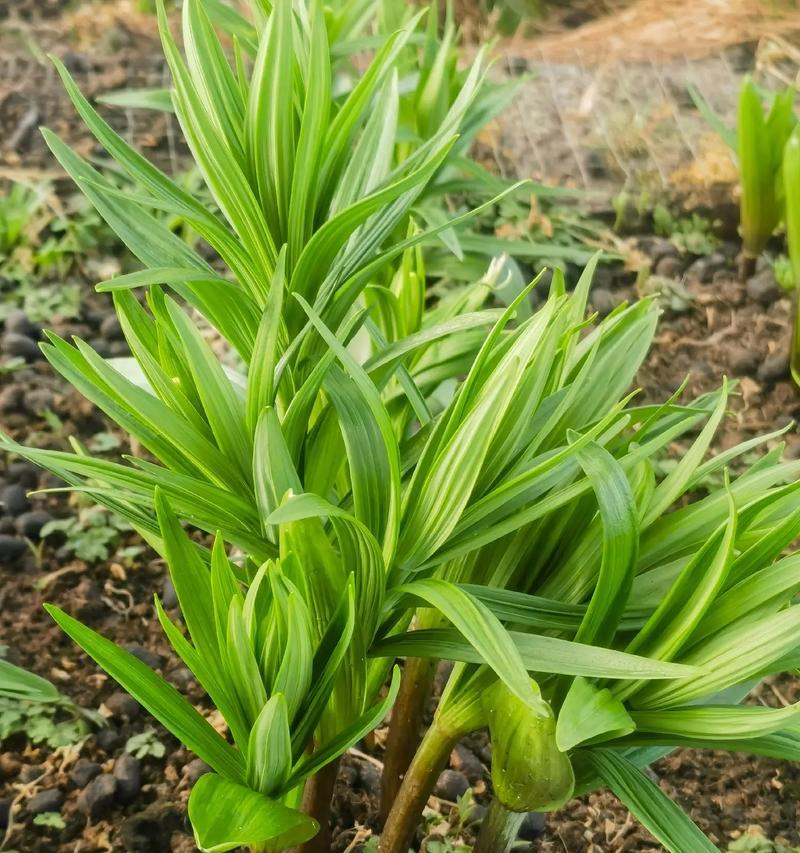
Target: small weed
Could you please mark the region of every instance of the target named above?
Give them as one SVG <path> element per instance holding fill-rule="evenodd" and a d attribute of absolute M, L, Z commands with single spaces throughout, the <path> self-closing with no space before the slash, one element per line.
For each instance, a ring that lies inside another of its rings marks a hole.
<path fill-rule="evenodd" d="M 65 547 L 79 559 L 91 563 L 108 559 L 113 553 L 120 534 L 131 530 L 130 525 L 104 508 L 95 505 L 79 509 L 77 516 L 48 522 L 43 528 L 41 534 L 43 539 L 57 533 L 62 533 L 66 538 Z"/>
<path fill-rule="evenodd" d="M 60 830 L 65 828 L 66 824 L 63 818 L 59 812 L 44 812 L 35 816 L 33 820 L 34 825 L 58 829 Z"/>
<path fill-rule="evenodd" d="M 695 212 L 689 217 L 674 217 L 665 205 L 656 205 L 653 212 L 654 231 L 660 236 L 668 237 L 681 253 L 702 256 L 711 254 L 719 246 L 719 241 L 714 232 L 720 223 L 713 222 Z"/>
<path fill-rule="evenodd" d="M 125 747 L 126 752 L 140 759 L 148 757 L 161 758 L 166 754 L 166 747 L 158 738 L 155 731 L 151 729 L 148 729 L 143 732 L 132 736 L 127 741 Z"/>

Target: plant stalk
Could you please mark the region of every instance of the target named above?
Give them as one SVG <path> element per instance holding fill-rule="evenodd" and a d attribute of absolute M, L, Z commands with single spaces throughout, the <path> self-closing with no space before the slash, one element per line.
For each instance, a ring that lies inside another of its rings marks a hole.
<path fill-rule="evenodd" d="M 338 774 L 340 758 L 324 767 L 306 782 L 303 794 L 302 811 L 319 821 L 320 829 L 316 836 L 297 848 L 295 853 L 330 853 L 331 847 L 330 819 L 333 793 Z"/>
<path fill-rule="evenodd" d="M 380 838 L 379 853 L 408 853 L 421 814 L 432 792 L 439 775 L 460 735 L 442 727 L 437 716 L 424 736 L 404 777 L 390 811 Z"/>
<path fill-rule="evenodd" d="M 519 829 L 525 816 L 523 812 L 512 812 L 507 809 L 494 797 L 482 822 L 476 842 L 473 848 L 473 853 L 506 853 L 510 850 L 518 835 Z"/>
<path fill-rule="evenodd" d="M 434 683 L 437 661 L 433 659 L 409 658 L 405 664 L 400 690 L 392 710 L 384 759 L 384 768 L 382 778 L 380 812 L 381 820 L 385 823 L 397 798 L 402 781 L 413 759 L 421 740 L 425 710 Z"/>

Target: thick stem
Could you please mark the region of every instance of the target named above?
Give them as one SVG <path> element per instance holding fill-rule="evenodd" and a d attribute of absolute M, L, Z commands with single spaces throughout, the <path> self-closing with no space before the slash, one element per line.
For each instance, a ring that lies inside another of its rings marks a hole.
<path fill-rule="evenodd" d="M 518 835 L 519 829 L 524 818 L 524 813 L 509 811 L 494 797 L 482 822 L 476 842 L 473 848 L 473 853 L 506 853 L 510 850 Z"/>
<path fill-rule="evenodd" d="M 432 659 L 408 658 L 405 665 L 400 689 L 392 710 L 384 759 L 380 806 L 381 820 L 385 822 L 396 799 L 402 782 L 421 740 L 425 709 L 433 686 L 437 661 Z"/>
<path fill-rule="evenodd" d="M 439 727 L 435 718 L 433 725 L 426 733 L 403 779 L 380 838 L 379 853 L 407 853 L 413 838 L 414 833 L 423 810 L 439 776 L 459 736 Z"/>
<path fill-rule="evenodd" d="M 742 282 L 746 281 L 755 274 L 757 258 L 743 252 L 739 255 L 738 262 L 738 267 L 739 277 Z"/>
<path fill-rule="evenodd" d="M 324 767 L 316 774 L 307 781 L 303 794 L 302 811 L 319 821 L 320 829 L 316 836 L 296 849 L 296 853 L 330 853 L 331 846 L 330 819 L 332 797 L 340 763 L 338 759 Z"/>

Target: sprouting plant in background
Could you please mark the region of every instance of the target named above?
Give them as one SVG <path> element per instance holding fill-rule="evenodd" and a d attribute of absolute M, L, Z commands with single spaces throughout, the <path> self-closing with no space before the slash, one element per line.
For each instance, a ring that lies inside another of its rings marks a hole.
<path fill-rule="evenodd" d="M 799 461 L 782 463 L 778 432 L 706 458 L 726 408 L 728 388 L 693 401 L 638 405 L 629 388 L 652 342 L 659 311 L 652 298 L 620 307 L 602 320 L 585 314 L 596 257 L 571 293 L 557 270 L 541 309 L 531 312 L 532 283 L 502 301 L 501 261 L 477 277 L 427 288 L 430 243 L 438 239 L 458 257 L 459 225 L 482 211 L 430 212 L 453 184 L 443 177 L 465 166 L 461 140 L 477 127 L 487 89 L 483 53 L 466 70 L 455 69 L 452 34 L 442 46 L 397 4 L 380 4 L 401 18 L 400 28 L 378 33 L 369 65 L 339 91 L 333 81 L 349 16 L 326 15 L 320 2 L 251 3 L 252 20 L 221 18 L 217 0 L 186 0 L 181 52 L 161 6 L 158 23 L 174 83 L 170 98 L 213 205 L 162 173 L 117 135 L 56 63 L 77 111 L 137 191 L 123 190 L 48 131 L 44 134 L 55 156 L 144 268 L 99 284 L 111 292 L 132 357 L 104 360 L 86 342 L 50 336 L 42 348 L 51 364 L 143 448 L 122 460 L 26 447 L 3 436 L 2 448 L 36 462 L 130 523 L 167 562 L 181 613 L 177 623 L 154 601 L 161 628 L 227 724 L 224 734 L 143 662 L 55 607 L 47 607 L 57 624 L 211 769 L 192 789 L 188 812 L 201 850 L 329 851 L 327 828 L 338 757 L 392 711 L 380 853 L 406 853 L 436 776 L 457 738 L 487 726 L 493 743 L 493 802 L 477 843 L 483 853 L 507 850 L 522 811 L 554 809 L 581 792 L 608 785 L 667 849 L 678 852 L 713 849 L 697 828 L 640 769 L 679 744 L 798 758 L 797 708 L 772 709 L 738 704 L 759 677 L 797 667 L 799 558 L 779 558 L 800 525 Z M 436 659 L 456 662 L 430 729 L 419 731 Z M 179 216 L 220 258 L 213 266 L 170 228 L 163 214 Z M 764 445 L 757 461 L 693 501 L 697 488 Z M 666 474 L 654 464 L 677 442 L 686 443 L 681 461 Z M 427 70 L 413 87 L 400 86 L 414 60 Z M 238 31 L 230 58 L 215 27 Z M 454 84 L 444 94 L 427 85 L 437 71 Z M 402 680 L 393 661 L 406 657 Z"/>
<path fill-rule="evenodd" d="M 794 320 L 790 359 L 790 367 L 795 383 L 800 387 L 800 300 L 797 296 L 800 292 L 800 133 L 796 126 L 786 143 L 783 155 L 783 174 L 785 201 L 785 220 L 791 282 L 794 292 Z"/>
<path fill-rule="evenodd" d="M 714 112 L 695 87 L 690 87 L 689 92 L 696 105 L 713 129 L 717 131 L 733 152 L 740 172 L 740 234 L 742 239 L 743 261 L 741 268 L 743 278 L 752 275 L 756 260 L 766 247 L 769 239 L 784 218 L 784 185 L 782 169 L 784 147 L 797 122 L 794 107 L 795 89 L 789 87 L 770 96 L 770 104 L 766 115 L 762 103 L 763 94 L 750 77 L 744 77 L 739 92 L 736 129 L 729 129 Z"/>

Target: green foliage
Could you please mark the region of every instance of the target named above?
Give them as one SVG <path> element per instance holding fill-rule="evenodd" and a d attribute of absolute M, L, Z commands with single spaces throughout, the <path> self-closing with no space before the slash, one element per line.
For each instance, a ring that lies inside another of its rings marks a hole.
<path fill-rule="evenodd" d="M 61 830 L 66 827 L 66 823 L 60 813 L 56 812 L 43 812 L 35 816 L 33 820 L 34 825 L 46 827 Z"/>
<path fill-rule="evenodd" d="M 91 563 L 108 559 L 115 551 L 121 535 L 132 530 L 131 525 L 117 515 L 97 505 L 80 506 L 77 514 L 64 519 L 51 520 L 44 525 L 40 536 L 45 539 L 55 534 L 62 534 L 66 539 L 63 547 L 75 555 L 78 559 Z"/>
<path fill-rule="evenodd" d="M 51 365 L 143 448 L 122 460 L 22 446 L 4 436 L 2 447 L 42 465 L 104 507 L 102 524 L 64 528 L 98 554 L 108 511 L 134 527 L 167 562 L 182 618 L 175 623 L 155 598 L 161 629 L 228 726 L 226 736 L 147 665 L 54 606 L 46 608 L 62 629 L 169 731 L 214 769 L 192 791 L 188 809 L 200 849 L 271 851 L 302 843 L 317 830 L 317 819 L 299 811 L 304 784 L 382 721 L 400 689 L 396 656 L 445 658 L 456 662 L 425 744 L 426 755 L 447 754 L 456 736 L 487 725 L 495 742 L 494 785 L 505 809 L 555 808 L 573 793 L 608 785 L 670 851 L 712 849 L 697 828 L 639 769 L 676 745 L 798 756 L 797 712 L 738 705 L 754 680 L 797 666 L 799 558 L 784 555 L 800 524 L 799 462 L 782 462 L 778 432 L 708 455 L 727 408 L 728 386 L 692 401 L 640 405 L 628 391 L 650 347 L 660 311 L 651 297 L 602 318 L 585 316 L 596 256 L 571 291 L 558 269 L 538 311 L 531 312 L 529 287 L 510 285 L 496 260 L 479 276 L 453 275 L 426 291 L 431 257 L 494 254 L 507 244 L 458 230 L 476 212 L 447 213 L 441 199 L 465 165 L 464 146 L 501 96 L 486 83 L 483 53 L 463 71 L 457 68 L 451 15 L 440 40 L 436 26 L 395 8 L 399 26 L 375 40 L 371 62 L 358 77 L 336 54 L 350 17 L 325 14 L 321 3 L 255 3 L 244 23 L 211 0 L 187 0 L 183 8 L 183 51 L 179 50 L 160 6 L 161 36 L 173 79 L 172 102 L 212 203 L 159 171 L 114 132 L 56 63 L 74 105 L 98 140 L 138 189 L 127 193 L 47 130 L 45 136 L 56 157 L 144 268 L 98 285 L 111 292 L 132 357 L 104 360 L 86 343 L 50 335 L 44 349 Z M 406 853 L 415 813 L 387 822 L 382 853 Z M 217 265 L 171 229 L 164 215 L 176 216 L 220 256 Z M 232 58 L 217 32 L 221 16 L 238 33 Z M 519 188 L 493 184 L 500 192 L 483 210 L 519 196 Z M 404 786 L 433 785 L 433 763 L 419 762 L 430 778 L 405 777 Z M 667 471 L 657 463 L 679 442 L 681 460 Z M 128 748 L 141 752 L 157 748 L 147 733 Z"/>
<path fill-rule="evenodd" d="M 710 255 L 717 247 L 720 241 L 714 232 L 719 223 L 712 223 L 707 218 L 695 213 L 688 217 L 674 217 L 667 207 L 663 205 L 656 205 L 653 211 L 654 230 L 656 234 L 669 238 L 681 253 L 701 256 Z"/>
<path fill-rule="evenodd" d="M 166 752 L 166 748 L 164 744 L 158 737 L 155 731 L 151 729 L 146 730 L 130 737 L 126 742 L 125 751 L 141 759 L 148 757 L 152 757 L 157 759 L 165 757 Z"/>

